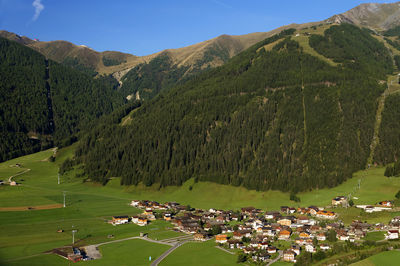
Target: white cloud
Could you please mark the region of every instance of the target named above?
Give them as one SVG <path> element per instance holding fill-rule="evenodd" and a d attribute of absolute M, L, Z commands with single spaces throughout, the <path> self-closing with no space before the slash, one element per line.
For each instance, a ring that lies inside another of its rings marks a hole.
<path fill-rule="evenodd" d="M 41 12 L 44 8 L 44 6 L 41 2 L 41 0 L 34 0 L 32 4 L 32 5 L 35 9 L 35 13 L 32 19 L 34 21 L 36 21 L 38 18 Z"/>

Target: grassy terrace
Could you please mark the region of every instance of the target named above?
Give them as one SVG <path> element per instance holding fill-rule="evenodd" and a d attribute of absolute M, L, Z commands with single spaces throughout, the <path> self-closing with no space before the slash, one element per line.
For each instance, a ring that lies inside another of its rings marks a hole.
<path fill-rule="evenodd" d="M 400 251 L 396 250 L 392 250 L 394 251 L 389 251 L 380 253 L 376 255 L 370 257 L 366 259 L 350 265 L 354 266 L 372 266 L 376 265 L 376 266 L 380 265 L 391 266 L 399 265 L 400 257 Z"/>
<path fill-rule="evenodd" d="M 10 176 L 30 168 L 31 170 L 15 178 L 16 182 L 21 182 L 22 186 L 0 186 L 0 207 L 28 206 L 33 207 L 38 205 L 63 204 L 62 192 L 66 190 L 66 207 L 46 210 L 0 211 L 0 261 L 12 265 L 65 265 L 66 261 L 54 255 L 40 255 L 42 252 L 71 243 L 71 231 L 73 227 L 79 230 L 76 234 L 77 244 L 81 246 L 139 235 L 140 232 L 147 232 L 151 238 L 163 239 L 180 235 L 178 233 L 168 230 L 169 222 L 157 221 L 144 228 L 131 224 L 113 227 L 105 222 L 113 215 L 132 215 L 140 211 L 127 205 L 133 199 L 148 199 L 162 202 L 175 201 L 198 208 L 207 208 L 236 209 L 246 206 L 252 206 L 268 210 L 278 209 L 281 205 L 298 206 L 307 206 L 312 205 L 327 206 L 334 196 L 351 194 L 359 199 L 354 200 L 356 204 L 373 203 L 383 200 L 393 199 L 395 194 L 400 188 L 400 179 L 383 177 L 384 168 L 374 168 L 356 173 L 353 178 L 334 188 L 317 190 L 297 194 L 302 202 L 296 203 L 289 200 L 289 194 L 276 191 L 258 192 L 239 187 L 234 187 L 206 182 L 195 183 L 191 179 L 180 187 L 168 187 L 160 190 L 156 187 L 119 187 L 119 178 L 114 178 L 105 186 L 92 183 L 82 183 L 81 179 L 74 178 L 74 170 L 61 177 L 61 185 L 57 184 L 58 167 L 61 162 L 72 155 L 72 147 L 58 151 L 56 162 L 52 163 L 46 160 L 53 152 L 49 150 L 11 160 L 0 164 L 0 179 L 6 180 Z M 193 243 L 185 244 L 170 255 L 162 264 L 176 264 L 177 256 L 191 264 L 194 261 L 204 264 L 204 259 L 211 258 L 220 264 L 228 264 L 236 260 L 236 256 L 224 252 L 215 248 L 213 241 L 204 243 Z M 388 222 L 391 217 L 399 214 L 394 212 L 367 214 L 358 209 L 350 208 L 348 209 L 335 209 L 346 223 L 354 219 L 360 219 L 372 222 L 379 221 Z M 121 243 L 102 246 L 103 258 L 96 263 L 105 263 L 114 256 L 109 251 L 114 245 L 118 246 L 117 250 L 134 250 L 137 241 L 129 241 Z M 126 251 L 120 259 L 130 261 L 138 256 Z M 114 239 L 107 239 L 108 234 L 114 234 Z M 361 179 L 361 186 L 358 190 L 358 179 Z M 57 233 L 57 229 L 63 229 L 64 233 Z M 24 259 L 19 258 L 32 255 L 38 255 Z M 150 246 L 147 254 L 153 254 Z M 381 237 L 373 234 L 371 238 Z M 142 245 L 154 245 L 146 242 Z M 20 163 L 20 167 L 14 166 Z M 154 253 L 153 257 L 160 253 Z"/>

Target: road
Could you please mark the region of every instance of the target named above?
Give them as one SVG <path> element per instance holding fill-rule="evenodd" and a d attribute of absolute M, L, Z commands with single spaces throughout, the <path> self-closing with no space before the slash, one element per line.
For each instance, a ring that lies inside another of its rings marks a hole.
<path fill-rule="evenodd" d="M 283 251 L 279 250 L 278 253 L 279 253 L 278 257 L 271 261 L 267 264 L 268 266 L 271 265 L 280 259 L 283 253 Z"/>
<path fill-rule="evenodd" d="M 12 178 L 14 178 L 15 177 L 23 174 L 30 171 L 32 169 L 26 169 L 25 171 L 21 172 L 9 177 L 8 182 L 11 183 L 12 182 Z"/>
<path fill-rule="evenodd" d="M 151 263 L 151 266 L 156 266 L 166 257 L 172 252 L 176 249 L 188 241 L 183 241 L 178 243 L 177 243 L 172 247 L 165 252 L 159 257 Z"/>

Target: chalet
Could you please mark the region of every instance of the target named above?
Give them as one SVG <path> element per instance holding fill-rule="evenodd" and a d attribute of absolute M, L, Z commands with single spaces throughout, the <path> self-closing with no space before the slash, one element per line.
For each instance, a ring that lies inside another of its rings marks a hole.
<path fill-rule="evenodd" d="M 148 224 L 148 222 L 147 218 L 139 217 L 138 220 L 137 225 L 142 226 L 144 226 Z"/>
<path fill-rule="evenodd" d="M 296 212 L 296 208 L 290 207 L 289 208 L 289 213 L 292 214 Z"/>
<path fill-rule="evenodd" d="M 280 209 L 282 213 L 284 213 L 289 214 L 290 208 L 287 206 L 281 206 Z"/>
<path fill-rule="evenodd" d="M 127 216 L 113 216 L 112 219 L 112 224 L 115 225 L 125 224 L 129 222 L 129 217 Z"/>
<path fill-rule="evenodd" d="M 295 258 L 296 254 L 294 251 L 290 250 L 285 250 L 283 253 L 283 260 L 289 262 L 295 262 Z"/>
<path fill-rule="evenodd" d="M 333 198 L 331 204 L 333 205 L 331 206 L 337 207 L 335 206 L 340 206 L 347 203 L 347 198 L 344 196 L 338 196 L 334 198 L 334 200 Z"/>
<path fill-rule="evenodd" d="M 281 217 L 280 213 L 275 211 L 269 211 L 271 212 L 266 212 L 265 217 L 264 215 L 265 219 L 271 220 L 272 219 L 276 219 L 280 217 Z"/>
<path fill-rule="evenodd" d="M 228 226 L 221 226 L 222 233 L 233 233 L 233 231 L 234 231 L 232 227 Z"/>
<path fill-rule="evenodd" d="M 235 221 L 239 221 L 241 219 L 241 215 L 237 214 L 232 214 L 230 215 L 231 219 L 231 220 Z"/>
<path fill-rule="evenodd" d="M 261 242 L 255 239 L 251 240 L 251 241 L 249 245 L 254 248 L 258 248 L 260 243 Z"/>
<path fill-rule="evenodd" d="M 295 245 L 292 245 L 291 248 L 292 251 L 296 253 L 296 255 L 300 255 L 301 250 L 299 246 Z"/>
<path fill-rule="evenodd" d="M 297 222 L 301 224 L 308 224 L 310 220 L 307 216 L 300 216 L 297 218 Z"/>
<path fill-rule="evenodd" d="M 252 247 L 248 246 L 244 248 L 243 251 L 245 254 L 250 254 L 256 251 L 256 249 Z"/>
<path fill-rule="evenodd" d="M 331 247 L 327 244 L 321 244 L 320 247 L 321 250 L 326 251 L 330 249 Z"/>
<path fill-rule="evenodd" d="M 392 202 L 390 201 L 382 201 L 378 203 L 378 205 L 386 207 L 392 207 Z"/>
<path fill-rule="evenodd" d="M 392 218 L 391 223 L 393 223 L 400 222 L 400 216 L 394 216 L 396 217 Z"/>
<path fill-rule="evenodd" d="M 263 250 L 265 250 L 269 247 L 269 243 L 265 241 L 263 241 L 259 244 L 259 248 Z"/>
<path fill-rule="evenodd" d="M 164 216 L 164 220 L 166 221 L 170 221 L 172 218 L 172 214 L 170 213 L 165 213 Z"/>
<path fill-rule="evenodd" d="M 140 202 L 139 200 L 132 200 L 130 204 L 130 206 L 134 207 L 138 207 L 138 206 Z"/>
<path fill-rule="evenodd" d="M 326 239 L 326 237 L 324 233 L 319 233 L 317 236 L 317 240 L 320 241 L 325 241 Z"/>
<path fill-rule="evenodd" d="M 263 230 L 264 234 L 271 237 L 274 237 L 276 233 L 276 229 L 275 231 L 272 227 L 264 227 Z"/>
<path fill-rule="evenodd" d="M 217 243 L 227 243 L 228 239 L 227 235 L 223 234 L 219 234 L 221 235 L 216 235 L 215 238 Z"/>
<path fill-rule="evenodd" d="M 224 216 L 220 215 L 217 217 L 216 216 L 216 221 L 222 223 L 224 223 L 226 219 L 225 218 Z"/>
<path fill-rule="evenodd" d="M 312 215 L 316 215 L 317 213 L 320 209 L 319 207 L 313 206 L 309 206 L 307 209 L 307 213 L 311 214 Z"/>
<path fill-rule="evenodd" d="M 283 230 L 279 232 L 278 239 L 281 240 L 288 240 L 290 238 L 291 232 L 287 230 Z"/>
<path fill-rule="evenodd" d="M 301 232 L 299 235 L 300 238 L 302 239 L 306 239 L 311 238 L 310 234 L 306 232 Z"/>
<path fill-rule="evenodd" d="M 283 217 L 279 219 L 278 219 L 277 223 L 281 225 L 289 226 L 295 221 L 295 217 L 291 216 L 285 216 Z"/>
<path fill-rule="evenodd" d="M 398 239 L 399 237 L 399 230 L 388 230 L 386 236 L 385 234 L 386 239 Z"/>
<path fill-rule="evenodd" d="M 239 247 L 238 246 L 241 242 L 239 240 L 233 239 L 229 239 L 228 241 L 228 245 L 230 249 L 234 249 Z"/>
<path fill-rule="evenodd" d="M 334 212 L 330 211 L 321 210 L 317 212 L 316 217 L 324 219 L 331 219 L 331 220 L 336 218 L 337 216 Z"/>
<path fill-rule="evenodd" d="M 337 239 L 341 240 L 342 241 L 348 241 L 350 239 L 349 235 L 345 233 L 340 233 L 342 234 L 337 234 Z"/>
<path fill-rule="evenodd" d="M 256 209 L 253 207 L 243 207 L 245 208 L 241 208 L 241 212 L 244 214 L 249 215 Z"/>
<path fill-rule="evenodd" d="M 267 249 L 267 252 L 270 254 L 275 254 L 277 252 L 277 248 L 273 246 L 269 246 Z"/>
<path fill-rule="evenodd" d="M 194 240 L 199 241 L 206 241 L 207 239 L 207 235 L 204 233 L 198 233 L 194 234 Z"/>
<path fill-rule="evenodd" d="M 315 247 L 311 244 L 306 244 L 305 247 L 306 252 L 315 253 L 316 251 Z"/>
<path fill-rule="evenodd" d="M 270 259 L 271 256 L 267 253 L 265 251 L 264 253 L 260 253 L 258 256 L 258 260 L 264 262 L 265 262 Z"/>

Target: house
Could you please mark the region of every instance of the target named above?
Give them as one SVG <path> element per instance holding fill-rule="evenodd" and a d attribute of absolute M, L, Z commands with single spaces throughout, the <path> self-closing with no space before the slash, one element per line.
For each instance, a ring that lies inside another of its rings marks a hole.
<path fill-rule="evenodd" d="M 215 238 L 217 243 L 227 243 L 228 239 L 227 235 L 223 234 L 219 234 L 221 235 L 216 235 Z"/>
<path fill-rule="evenodd" d="M 16 186 L 17 185 L 16 181 L 11 181 L 10 184 L 10 186 Z"/>
<path fill-rule="evenodd" d="M 321 244 L 320 247 L 321 250 L 326 251 L 330 249 L 330 246 L 327 244 Z"/>
<path fill-rule="evenodd" d="M 138 207 L 138 206 L 140 202 L 139 200 L 132 200 L 130 204 L 130 206 L 134 207 Z"/>
<path fill-rule="evenodd" d="M 334 198 L 331 203 L 332 203 L 332 206 L 337 207 L 335 206 L 340 206 L 347 203 L 347 198 L 344 196 L 338 196 Z"/>
<path fill-rule="evenodd" d="M 300 216 L 297 218 L 297 222 L 301 224 L 308 224 L 310 220 L 307 216 Z"/>
<path fill-rule="evenodd" d="M 203 233 L 198 233 L 194 234 L 194 240 L 199 241 L 206 241 L 207 239 L 207 235 Z"/>
<path fill-rule="evenodd" d="M 342 241 L 347 241 L 351 238 L 346 234 L 338 234 L 337 236 L 337 240 L 338 239 Z"/>
<path fill-rule="evenodd" d="M 316 213 L 316 217 L 324 219 L 331 219 L 331 220 L 336 218 L 337 217 L 335 213 L 331 211 L 330 211 L 321 210 Z"/>
<path fill-rule="evenodd" d="M 386 239 L 398 239 L 399 237 L 399 231 L 397 230 L 388 230 L 386 235 Z"/>
<path fill-rule="evenodd" d="M 282 213 L 284 213 L 288 214 L 289 212 L 289 207 L 287 206 L 281 206 L 280 209 Z"/>
<path fill-rule="evenodd" d="M 378 203 L 378 205 L 388 207 L 392 207 L 392 202 L 390 201 L 382 201 Z"/>
<path fill-rule="evenodd" d="M 294 251 L 290 250 L 285 250 L 283 253 L 283 260 L 289 262 L 295 262 L 295 258 L 296 254 Z"/>
<path fill-rule="evenodd" d="M 113 216 L 112 219 L 112 223 L 113 225 L 117 225 L 124 224 L 129 222 L 129 217 L 127 216 Z"/>
<path fill-rule="evenodd" d="M 279 219 L 278 219 L 277 223 L 281 225 L 290 226 L 294 220 L 295 218 L 292 216 L 285 216 L 283 217 Z"/>
<path fill-rule="evenodd" d="M 311 238 L 310 234 L 306 232 L 301 232 L 299 235 L 300 238 L 303 239 L 307 239 Z"/>
<path fill-rule="evenodd" d="M 241 208 L 241 212 L 247 215 L 249 215 L 256 209 L 253 207 L 243 207 L 245 208 Z"/>
<path fill-rule="evenodd" d="M 166 221 L 170 221 L 172 218 L 172 214 L 170 213 L 165 213 L 164 216 L 164 220 Z"/>
<path fill-rule="evenodd" d="M 137 223 L 137 225 L 142 226 L 144 226 L 148 224 L 148 222 L 147 218 L 141 217 L 139 217 Z"/>
<path fill-rule="evenodd" d="M 229 239 L 228 241 L 228 245 L 230 249 L 239 248 L 239 244 L 240 244 L 242 243 L 238 240 L 234 239 Z"/>
<path fill-rule="evenodd" d="M 316 251 L 315 247 L 311 244 L 306 244 L 305 247 L 306 252 L 315 253 Z"/>
<path fill-rule="evenodd" d="M 326 235 L 323 233 L 319 233 L 317 236 L 317 240 L 320 241 L 325 241 L 326 239 Z"/>
<path fill-rule="evenodd" d="M 270 259 L 271 256 L 267 253 L 265 251 L 264 253 L 260 253 L 258 256 L 258 260 L 264 262 Z"/>
<path fill-rule="evenodd" d="M 319 207 L 315 206 L 309 206 L 307 209 L 307 213 L 311 214 L 312 215 L 316 215 L 317 213 L 320 209 Z"/>
<path fill-rule="evenodd" d="M 268 253 L 271 254 L 275 254 L 277 252 L 277 248 L 273 246 L 269 246 L 267 250 Z"/>
<path fill-rule="evenodd" d="M 264 217 L 269 220 L 279 218 L 281 216 L 279 212 L 274 211 L 270 211 L 266 213 Z"/>
<path fill-rule="evenodd" d="M 248 246 L 249 247 L 245 247 L 243 250 L 244 253 L 246 254 L 250 254 L 256 251 L 256 249 L 252 247 Z"/>
<path fill-rule="evenodd" d="M 292 251 L 296 253 L 296 255 L 300 255 L 301 250 L 299 246 L 295 245 L 292 245 L 291 248 Z"/>
<path fill-rule="evenodd" d="M 287 230 L 283 230 L 279 232 L 279 234 L 278 239 L 281 240 L 288 240 L 290 238 L 291 232 Z"/>

